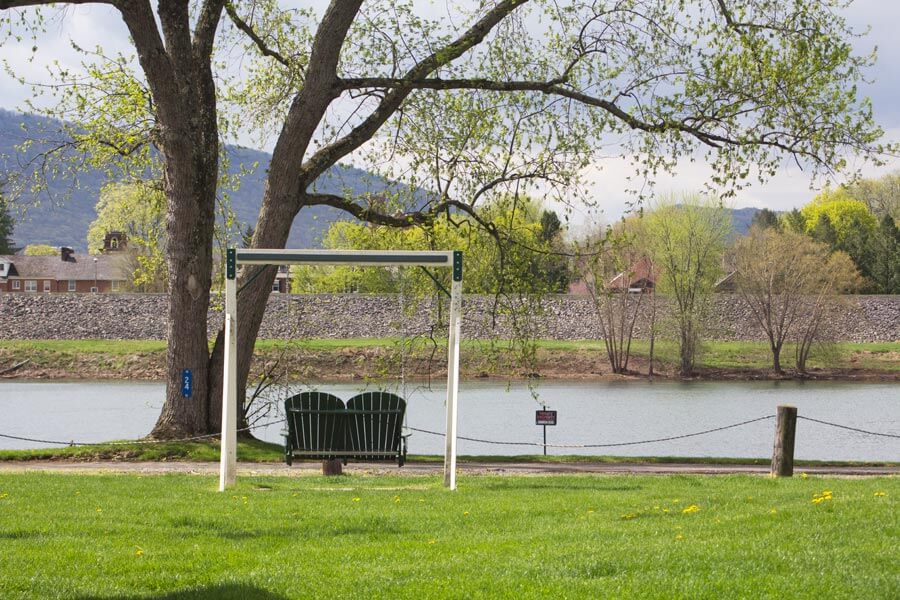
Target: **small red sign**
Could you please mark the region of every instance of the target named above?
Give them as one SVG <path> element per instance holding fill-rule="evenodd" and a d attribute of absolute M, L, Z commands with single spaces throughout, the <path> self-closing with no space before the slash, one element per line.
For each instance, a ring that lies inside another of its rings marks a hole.
<path fill-rule="evenodd" d="M 553 410 L 536 410 L 536 425 L 553 426 L 557 426 L 557 411 Z"/>

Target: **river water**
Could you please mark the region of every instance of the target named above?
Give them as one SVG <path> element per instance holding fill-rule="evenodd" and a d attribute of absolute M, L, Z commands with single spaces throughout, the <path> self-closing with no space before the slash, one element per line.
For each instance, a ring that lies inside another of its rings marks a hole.
<path fill-rule="evenodd" d="M 558 426 L 547 427 L 547 443 L 563 445 L 615 444 L 664 438 L 693 433 L 774 414 L 777 404 L 797 405 L 798 415 L 871 431 L 900 435 L 900 386 L 890 383 L 778 382 L 629 382 L 544 382 L 532 391 L 522 383 L 462 382 L 459 397 L 459 436 L 491 441 L 541 443 L 544 429 L 535 425 L 535 411 L 543 405 L 558 412 Z M 0 434 L 54 441 L 96 442 L 140 437 L 150 430 L 158 415 L 164 394 L 161 382 L 37 382 L 12 380 L 0 383 Z M 774 418 L 734 428 L 682 439 L 604 448 L 548 448 L 548 454 L 713 457 L 770 457 L 774 434 Z M 815 460 L 900 460 L 900 438 L 877 437 L 800 419 L 797 431 L 796 458 Z M 404 389 L 390 389 L 409 398 L 407 424 L 410 428 L 443 432 L 445 415 L 443 385 L 430 390 L 410 384 Z M 541 454 L 541 446 L 502 445 L 460 439 L 459 454 L 484 455 Z M 412 454 L 443 454 L 442 437 L 414 431 L 408 448 Z M 317 387 L 346 399 L 365 388 L 365 384 L 329 384 Z M 53 445 L 0 438 L 0 449 L 47 447 Z M 258 437 L 280 443 L 280 423 L 256 430 Z M 274 413 L 265 420 L 278 419 Z"/>

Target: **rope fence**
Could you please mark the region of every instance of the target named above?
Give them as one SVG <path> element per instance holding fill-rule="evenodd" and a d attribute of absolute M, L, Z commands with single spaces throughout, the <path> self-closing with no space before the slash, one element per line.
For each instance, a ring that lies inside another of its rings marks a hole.
<path fill-rule="evenodd" d="M 221 437 L 221 433 L 217 432 L 212 434 L 207 434 L 185 438 L 177 439 L 153 440 L 117 441 L 111 442 L 84 442 L 68 441 L 48 440 L 36 438 L 23 437 L 0 433 L 0 438 L 55 445 L 72 446 L 94 446 L 98 445 L 113 446 L 156 445 L 156 444 L 177 443 L 189 442 Z M 248 431 L 280 423 L 285 423 L 284 419 L 281 419 L 237 429 L 237 432 Z"/>
<path fill-rule="evenodd" d="M 671 441 L 701 436 L 739 427 L 758 422 L 774 419 L 777 416 L 773 414 L 701 431 L 665 437 L 623 442 L 587 444 L 546 444 L 539 442 L 489 440 L 458 435 L 457 439 L 472 442 L 493 445 L 567 449 L 585 449 L 623 447 Z M 206 440 L 220 437 L 218 433 L 208 434 L 172 440 L 145 440 L 106 442 L 84 442 L 51 440 L 0 433 L 0 438 L 37 443 L 66 446 L 92 446 L 96 445 L 117 446 L 152 445 L 168 443 L 179 443 Z M 823 425 L 873 436 L 900 439 L 900 435 L 896 434 L 872 431 L 803 416 L 797 414 L 797 418 Z M 239 432 L 254 430 L 285 422 L 284 418 L 264 423 L 251 425 L 237 430 Z M 445 433 L 412 427 L 406 427 L 411 431 L 445 438 Z"/>
<path fill-rule="evenodd" d="M 636 441 L 598 444 L 547 444 L 536 442 L 519 442 L 487 440 L 462 436 L 457 436 L 457 439 L 474 442 L 497 445 L 518 446 L 529 446 L 553 448 L 587 449 L 594 448 L 606 448 L 638 445 L 675 440 L 699 436 L 738 427 L 757 422 L 775 418 L 774 414 L 702 431 L 660 438 Z M 443 433 L 409 427 L 410 430 L 422 433 L 444 437 Z"/>
<path fill-rule="evenodd" d="M 900 439 L 900 435 L 896 434 L 884 433 L 870 431 L 848 426 L 803 416 L 798 414 L 797 417 L 799 419 L 813 422 L 824 425 L 847 430 L 874 436 L 893 438 Z"/>

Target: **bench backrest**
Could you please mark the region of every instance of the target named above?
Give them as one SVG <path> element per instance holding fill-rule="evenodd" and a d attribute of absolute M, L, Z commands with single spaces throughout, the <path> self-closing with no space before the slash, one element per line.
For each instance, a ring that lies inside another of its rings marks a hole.
<path fill-rule="evenodd" d="M 347 449 L 357 453 L 361 459 L 366 459 L 366 452 L 397 452 L 399 449 L 406 403 L 400 396 L 387 392 L 366 392 L 355 396 L 347 402 L 346 440 Z M 372 455 L 372 459 L 378 458 Z"/>
<path fill-rule="evenodd" d="M 343 401 L 334 395 L 324 392 L 307 391 L 285 399 L 285 413 L 288 425 L 288 431 L 293 447 L 311 451 L 326 451 L 343 450 L 345 446 L 347 415 Z"/>

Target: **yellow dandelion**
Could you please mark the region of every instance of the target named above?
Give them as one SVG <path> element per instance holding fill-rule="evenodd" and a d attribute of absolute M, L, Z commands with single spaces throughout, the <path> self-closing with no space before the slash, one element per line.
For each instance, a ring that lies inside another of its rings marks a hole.
<path fill-rule="evenodd" d="M 684 535 L 680 534 L 679 534 L 675 536 L 675 539 L 680 541 L 684 539 Z"/>
<path fill-rule="evenodd" d="M 354 502 L 360 502 L 361 500 L 361 498 L 359 497 L 355 497 L 351 500 Z"/>
<path fill-rule="evenodd" d="M 10 494 L 3 492 L 5 493 L 0 494 L 0 500 L 7 498 L 9 495 Z"/>
<path fill-rule="evenodd" d="M 469 511 L 464 511 L 463 516 L 469 516 Z"/>
<path fill-rule="evenodd" d="M 595 511 L 594 509 L 588 509 L 587 512 L 588 514 L 592 514 L 596 512 Z"/>
<path fill-rule="evenodd" d="M 663 507 L 662 512 L 667 514 L 668 513 L 670 512 L 670 509 L 666 508 L 664 508 Z"/>
<path fill-rule="evenodd" d="M 436 540 L 434 539 L 432 539 L 428 541 L 429 546 L 430 545 L 432 545 L 436 543 Z"/>
<path fill-rule="evenodd" d="M 887 496 L 886 492 L 882 491 L 878 491 L 874 493 L 875 498 L 876 497 L 883 497 Z"/>
<path fill-rule="evenodd" d="M 96 512 L 100 513 L 101 511 L 102 513 L 102 508 L 98 507 L 96 508 Z"/>
<path fill-rule="evenodd" d="M 776 514 L 778 512 L 776 508 L 772 508 L 769 512 L 771 513 L 769 514 Z"/>
<path fill-rule="evenodd" d="M 809 477 L 807 473 L 805 472 L 801 472 L 799 476 L 800 476 L 801 479 L 806 479 Z"/>
<path fill-rule="evenodd" d="M 681 510 L 683 514 L 688 514 L 698 512 L 700 509 L 700 507 L 696 505 L 693 504 Z"/>
<path fill-rule="evenodd" d="M 144 555 L 144 550 L 138 546 L 135 546 L 136 549 L 135 554 L 135 555 L 139 557 Z"/>

